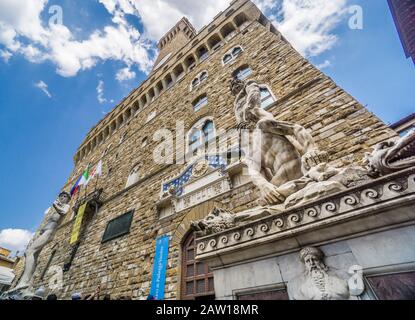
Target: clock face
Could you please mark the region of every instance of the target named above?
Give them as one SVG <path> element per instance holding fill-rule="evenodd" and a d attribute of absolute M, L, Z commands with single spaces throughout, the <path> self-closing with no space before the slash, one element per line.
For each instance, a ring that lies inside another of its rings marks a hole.
<path fill-rule="evenodd" d="M 170 57 L 172 53 L 168 53 L 155 67 L 154 69 L 157 69 L 165 63 Z"/>

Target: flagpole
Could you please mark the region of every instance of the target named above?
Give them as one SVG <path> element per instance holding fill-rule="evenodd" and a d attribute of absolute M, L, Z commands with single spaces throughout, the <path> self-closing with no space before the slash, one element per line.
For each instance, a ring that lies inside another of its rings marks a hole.
<path fill-rule="evenodd" d="M 100 176 L 99 174 L 96 180 L 95 187 L 95 192 L 97 189 L 98 181 Z"/>

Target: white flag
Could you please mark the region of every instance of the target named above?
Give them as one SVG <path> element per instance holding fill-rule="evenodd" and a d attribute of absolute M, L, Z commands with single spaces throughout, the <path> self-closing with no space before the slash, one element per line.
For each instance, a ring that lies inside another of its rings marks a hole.
<path fill-rule="evenodd" d="M 102 172 L 102 160 L 99 161 L 99 162 L 92 171 L 89 176 L 87 181 L 85 182 L 85 186 L 86 185 L 97 175 L 101 176 Z"/>

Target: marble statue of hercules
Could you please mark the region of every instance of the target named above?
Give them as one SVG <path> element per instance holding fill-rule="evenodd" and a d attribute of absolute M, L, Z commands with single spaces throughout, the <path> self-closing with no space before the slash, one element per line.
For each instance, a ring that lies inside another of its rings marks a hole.
<path fill-rule="evenodd" d="M 32 278 L 36 268 L 38 255 L 44 247 L 52 238 L 60 220 L 69 210 L 70 206 L 68 204 L 71 198 L 69 194 L 65 192 L 61 192 L 57 200 L 53 204 L 52 211 L 44 227 L 40 231 L 39 235 L 30 243 L 26 250 L 25 255 L 25 266 L 24 271 L 15 289 L 23 288 L 27 288 L 30 284 Z"/>
<path fill-rule="evenodd" d="M 260 86 L 254 81 L 245 82 L 234 79 L 231 84 L 232 93 L 236 96 L 234 110 L 239 129 L 255 129 L 248 151 L 244 150 L 249 173 L 254 184 L 259 188 L 263 202 L 268 205 L 283 203 L 286 197 L 304 187 L 310 180 L 304 177 L 305 173 L 312 167 L 321 162 L 319 158 L 320 153 L 315 145 L 311 136 L 303 126 L 283 121 L 276 120 L 272 114 L 261 107 L 261 97 Z"/>

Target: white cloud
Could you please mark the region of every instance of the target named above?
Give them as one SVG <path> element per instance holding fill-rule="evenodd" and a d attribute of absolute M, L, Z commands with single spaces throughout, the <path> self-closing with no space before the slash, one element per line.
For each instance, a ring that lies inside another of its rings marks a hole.
<path fill-rule="evenodd" d="M 210 22 L 217 14 L 228 6 L 231 0 L 206 0 L 202 1 L 188 0 L 133 0 L 98 0 L 105 6 L 108 11 L 116 17 L 120 17 L 126 14 L 134 14 L 139 16 L 144 26 L 145 35 L 153 40 L 157 41 L 184 16 L 188 18 L 195 28 L 199 29 Z"/>
<path fill-rule="evenodd" d="M 111 59 L 124 62 L 129 66 L 136 64 L 141 71 L 147 71 L 151 68 L 152 62 L 149 55 L 150 43 L 133 27 L 122 17 L 112 19 L 114 24 L 105 27 L 101 30 L 94 31 L 86 40 L 78 41 L 67 27 L 63 25 L 51 24 L 47 26 L 43 26 L 40 16 L 47 4 L 47 0 L 0 0 L 0 43 L 11 53 L 24 55 L 29 61 L 34 62 L 52 61 L 57 67 L 57 72 L 64 77 L 75 76 L 79 71 L 91 68 L 99 62 Z"/>
<path fill-rule="evenodd" d="M 25 250 L 27 245 L 33 236 L 33 233 L 27 230 L 19 229 L 4 229 L 0 231 L 0 246 L 15 252 L 16 250 L 21 252 Z"/>
<path fill-rule="evenodd" d="M 116 79 L 120 82 L 133 79 L 136 77 L 136 73 L 133 71 L 132 71 L 127 67 L 119 70 L 116 75 Z"/>
<path fill-rule="evenodd" d="M 4 50 L 0 50 L 0 57 L 7 63 L 12 56 L 12 53 L 8 52 L 10 51 Z"/>
<path fill-rule="evenodd" d="M 33 85 L 38 88 L 42 91 L 50 98 L 52 97 L 52 96 L 48 90 L 48 86 L 45 82 L 41 80 L 41 81 L 38 82 Z"/>
<path fill-rule="evenodd" d="M 100 104 L 107 102 L 107 99 L 104 98 L 104 82 L 101 80 L 100 80 L 96 89 L 97 91 L 97 100 L 98 100 Z"/>
<path fill-rule="evenodd" d="M 346 9 L 347 0 L 283 0 L 278 12 L 272 18 L 277 28 L 292 44 L 300 53 L 306 56 L 316 56 L 332 48 L 339 38 L 332 32 L 346 13 Z"/>
<path fill-rule="evenodd" d="M 254 0 L 255 4 L 267 15 L 280 31 L 293 45 L 301 54 L 308 56 L 316 56 L 333 47 L 337 40 L 337 36 L 332 32 L 346 12 L 347 0 Z M 140 17 L 143 24 L 146 36 L 157 41 L 182 17 L 186 16 L 198 30 L 210 22 L 218 12 L 224 10 L 231 1 L 227 0 L 218 1 L 214 0 L 197 1 L 191 0 L 112 0 L 99 0 L 116 19 L 127 14 L 134 14 Z"/>
<path fill-rule="evenodd" d="M 134 66 L 144 72 L 148 72 L 153 64 L 154 42 L 159 40 L 181 17 L 186 16 L 197 30 L 209 23 L 218 12 L 224 10 L 229 4 L 231 0 L 207 0 L 203 1 L 181 0 L 98 0 L 112 17 L 112 23 L 80 40 L 76 38 L 77 30 L 73 32 L 63 25 L 47 24 L 40 19 L 47 7 L 48 0 L 0 0 L 0 45 L 4 46 L 0 56 L 6 61 L 14 54 L 20 54 L 30 61 L 38 63 L 48 61 L 54 63 L 59 74 L 65 77 L 75 76 L 78 72 L 94 67 L 97 63 L 108 60 L 120 61 L 126 64 L 124 69 Z M 277 27 L 299 52 L 307 56 L 316 56 L 333 47 L 337 40 L 337 36 L 333 32 L 345 12 L 347 0 L 253 0 L 272 19 Z M 127 15 L 137 16 L 143 24 L 144 35 L 126 20 Z M 132 74 L 123 73 L 128 78 Z"/>
<path fill-rule="evenodd" d="M 325 60 L 325 61 L 321 63 L 316 66 L 317 68 L 322 69 L 329 67 L 332 65 L 330 61 L 329 60 Z"/>

